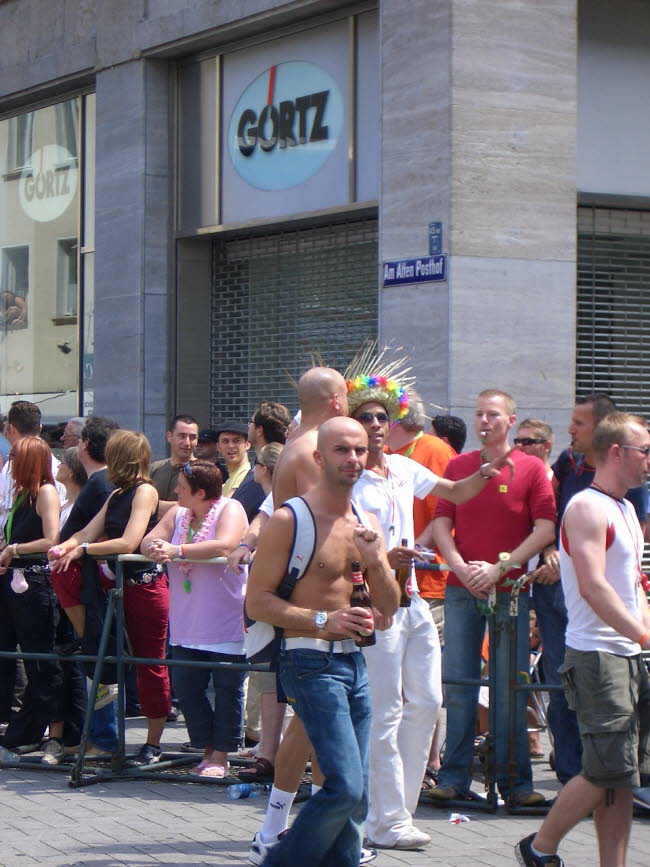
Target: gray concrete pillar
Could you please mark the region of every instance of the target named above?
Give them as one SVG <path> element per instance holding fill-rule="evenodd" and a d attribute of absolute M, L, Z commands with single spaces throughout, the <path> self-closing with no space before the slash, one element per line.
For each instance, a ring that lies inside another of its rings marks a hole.
<path fill-rule="evenodd" d="M 421 392 L 426 398 L 469 418 L 476 393 L 486 387 L 503 388 L 516 398 L 520 415 L 533 413 L 562 428 L 573 402 L 575 373 L 576 145 L 576 0 L 538 0 L 534 3 L 501 0 L 411 0 L 407 16 L 400 0 L 386 0 L 380 5 L 382 64 L 382 122 L 381 259 L 422 256 L 428 252 L 427 223 L 442 220 L 448 281 L 382 290 L 381 338 L 404 346 L 412 354 Z"/>
<path fill-rule="evenodd" d="M 164 434 L 169 406 L 169 336 L 170 332 L 169 269 L 170 202 L 168 65 L 162 61 L 135 61 L 101 71 L 97 76 L 95 336 L 95 412 L 115 417 L 123 426 L 145 431 L 156 453 L 164 452 Z"/>

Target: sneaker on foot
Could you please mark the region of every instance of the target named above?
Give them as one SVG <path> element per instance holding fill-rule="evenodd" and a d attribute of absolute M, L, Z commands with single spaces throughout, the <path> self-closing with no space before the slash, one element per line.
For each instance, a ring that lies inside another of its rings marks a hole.
<path fill-rule="evenodd" d="M 99 710 L 117 699 L 118 691 L 117 684 L 99 684 L 97 691 L 96 698 L 94 706 L 94 710 Z"/>
<path fill-rule="evenodd" d="M 154 764 L 160 761 L 162 754 L 161 748 L 145 743 L 132 758 L 127 760 L 125 763 L 126 766 L 133 767 L 145 766 Z"/>
<path fill-rule="evenodd" d="M 368 845 L 374 848 L 381 849 L 392 849 L 408 851 L 423 848 L 431 842 L 431 837 L 426 833 L 413 826 L 401 834 L 395 842 L 391 844 L 383 844 L 368 840 Z"/>
<path fill-rule="evenodd" d="M 375 848 L 370 848 L 362 847 L 360 856 L 359 865 L 363 865 L 372 862 L 377 856 L 378 854 Z"/>
<path fill-rule="evenodd" d="M 283 835 L 287 833 L 286 829 L 274 840 L 268 843 L 263 843 L 260 832 L 255 833 L 247 859 L 249 863 L 256 865 L 262 865 L 270 850 L 279 842 Z"/>
<path fill-rule="evenodd" d="M 42 763 L 50 765 L 58 765 L 60 761 L 64 758 L 65 753 L 63 744 L 59 739 L 50 737 L 42 744 L 42 751 L 43 755 L 41 761 Z"/>
<path fill-rule="evenodd" d="M 515 847 L 515 852 L 517 860 L 522 867 L 564 867 L 564 862 L 557 854 L 549 855 L 537 855 L 532 850 L 532 842 L 535 837 L 535 832 L 519 842 Z"/>

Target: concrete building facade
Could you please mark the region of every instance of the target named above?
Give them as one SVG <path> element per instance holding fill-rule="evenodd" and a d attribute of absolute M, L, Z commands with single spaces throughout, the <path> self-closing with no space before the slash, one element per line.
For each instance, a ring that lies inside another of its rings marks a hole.
<path fill-rule="evenodd" d="M 374 337 L 404 348 L 426 400 L 469 418 L 477 390 L 498 386 L 516 397 L 520 414 L 543 417 L 562 433 L 577 390 L 608 389 L 630 410 L 650 408 L 641 382 L 650 299 L 649 127 L 650 3 L 638 0 L 398 0 L 353 3 L 334 0 L 3 0 L 0 11 L 0 163 L 7 154 L 0 195 L 3 313 L 0 335 L 2 410 L 19 394 L 43 401 L 44 416 L 57 419 L 94 410 L 145 432 L 162 454 L 166 419 L 176 411 L 192 412 L 205 425 L 223 415 L 246 415 L 262 397 L 291 401 L 290 378 L 306 366 L 313 351 L 343 367 L 363 339 Z M 29 212 L 24 190 L 41 190 L 43 201 Z M 28 303 L 29 318 L 16 323 L 16 309 Z"/>

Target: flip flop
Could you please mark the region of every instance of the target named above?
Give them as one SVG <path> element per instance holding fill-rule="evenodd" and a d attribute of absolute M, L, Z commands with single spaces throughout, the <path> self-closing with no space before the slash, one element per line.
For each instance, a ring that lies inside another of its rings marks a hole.
<path fill-rule="evenodd" d="M 273 782 L 275 770 L 271 762 L 265 758 L 257 758 L 255 762 L 250 766 L 239 771 L 238 778 L 244 782 L 259 782 L 264 783 Z"/>
<path fill-rule="evenodd" d="M 199 773 L 200 777 L 221 778 L 228 776 L 229 770 L 229 765 L 227 762 L 226 767 L 214 765 L 206 765 Z"/>
<path fill-rule="evenodd" d="M 203 759 L 196 766 L 191 769 L 191 773 L 200 774 L 205 768 L 209 766 L 209 760 Z"/>

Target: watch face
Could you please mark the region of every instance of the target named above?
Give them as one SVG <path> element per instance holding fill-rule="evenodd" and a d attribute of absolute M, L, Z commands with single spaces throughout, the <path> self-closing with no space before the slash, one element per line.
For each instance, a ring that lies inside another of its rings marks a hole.
<path fill-rule="evenodd" d="M 317 612 L 314 618 L 315 625 L 320 628 L 324 627 L 327 622 L 328 617 L 326 612 Z"/>

